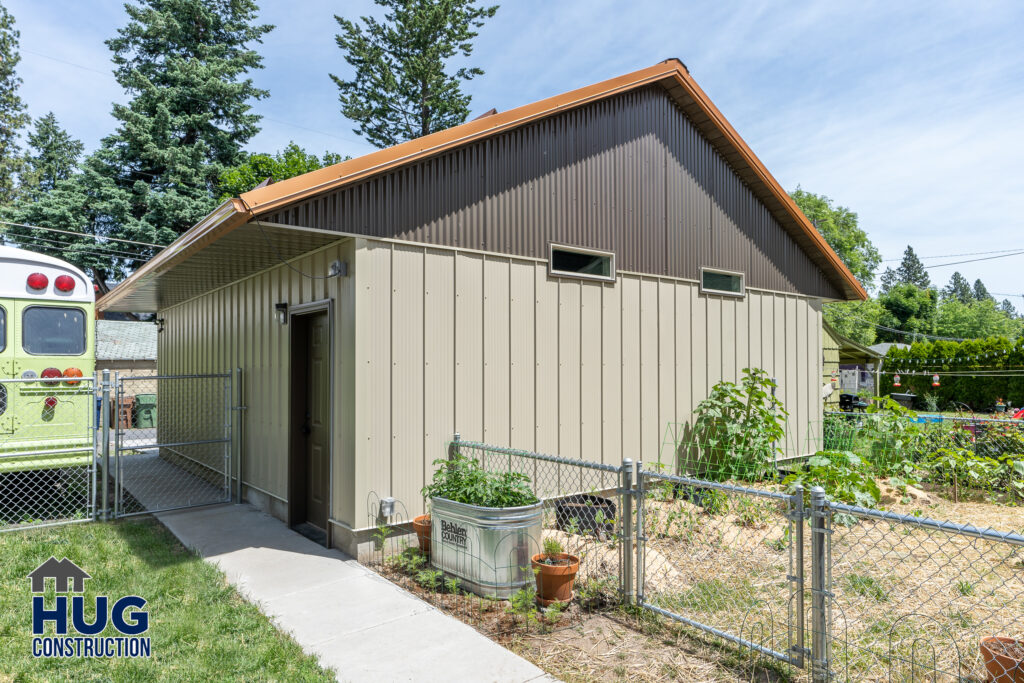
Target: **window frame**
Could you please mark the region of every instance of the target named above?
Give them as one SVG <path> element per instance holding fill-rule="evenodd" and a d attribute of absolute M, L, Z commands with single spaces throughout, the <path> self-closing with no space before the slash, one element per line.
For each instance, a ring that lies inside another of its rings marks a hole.
<path fill-rule="evenodd" d="M 51 306 L 47 305 L 33 304 L 22 309 L 21 333 L 21 351 L 28 355 L 42 357 L 56 356 L 77 357 L 86 355 L 89 351 L 88 336 L 88 317 L 86 311 L 82 308 L 75 306 Z M 72 311 L 79 312 L 82 316 L 82 351 L 75 353 L 36 353 L 28 350 L 25 343 L 25 335 L 27 328 L 25 321 L 26 314 L 33 309 L 38 309 Z"/>
<path fill-rule="evenodd" d="M 727 296 L 737 298 L 744 298 L 746 292 L 745 277 L 745 273 L 718 268 L 701 266 L 699 284 L 701 293 L 719 296 Z M 705 272 L 715 274 L 740 277 L 740 288 L 739 292 L 715 289 L 706 287 L 704 283 L 704 276 Z"/>
<path fill-rule="evenodd" d="M 550 242 L 548 252 L 548 275 L 554 277 L 561 277 L 582 279 L 603 282 L 616 282 L 617 272 L 616 255 L 614 251 L 609 251 L 584 247 L 573 246 L 554 242 Z M 554 269 L 554 250 L 579 254 L 609 258 L 610 274 L 606 276 Z"/>
<path fill-rule="evenodd" d="M 0 304 L 0 331 L 3 334 L 0 334 L 0 353 L 6 352 L 8 343 L 7 341 L 8 335 L 8 324 L 7 308 Z"/>

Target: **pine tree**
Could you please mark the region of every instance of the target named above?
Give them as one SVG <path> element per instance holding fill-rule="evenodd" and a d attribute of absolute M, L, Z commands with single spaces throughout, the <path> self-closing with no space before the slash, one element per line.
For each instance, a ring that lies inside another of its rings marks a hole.
<path fill-rule="evenodd" d="M 258 9 L 255 0 L 139 0 L 125 6 L 130 21 L 107 44 L 113 53 L 116 79 L 132 98 L 127 104 L 114 104 L 112 114 L 119 124 L 116 132 L 106 138 L 87 166 L 95 176 L 83 184 L 87 192 L 99 193 L 98 200 L 109 205 L 112 211 L 109 234 L 147 242 L 167 244 L 214 208 L 219 174 L 245 158 L 241 147 L 259 131 L 259 116 L 251 112 L 250 101 L 266 97 L 268 92 L 256 87 L 247 72 L 261 67 L 262 57 L 249 47 L 273 27 L 253 24 Z M 111 265 L 113 271 L 138 264 L 130 259 Z M 126 216 L 122 208 L 131 207 Z"/>
<path fill-rule="evenodd" d="M 1016 309 L 1012 303 L 1009 299 L 1003 299 L 998 308 L 1003 312 L 1009 317 L 1014 319 L 1018 317 L 1018 313 Z"/>
<path fill-rule="evenodd" d="M 949 283 L 942 291 L 942 295 L 945 300 L 956 300 L 966 304 L 974 299 L 974 295 L 968 282 L 959 271 L 953 273 Z"/>
<path fill-rule="evenodd" d="M 20 34 L 14 27 L 14 19 L 3 5 L 0 5 L 0 207 L 9 204 L 15 196 L 17 187 L 16 178 L 24 164 L 18 140 L 20 132 L 29 122 L 29 115 L 25 112 L 26 106 L 18 94 L 22 81 L 17 75 L 16 68 L 20 61 L 19 44 Z"/>
<path fill-rule="evenodd" d="M 499 6 L 481 7 L 473 0 L 374 0 L 387 11 L 382 22 L 370 17 L 361 17 L 363 25 L 335 15 L 342 32 L 335 37 L 346 61 L 356 70 L 351 81 L 329 74 L 340 90 L 341 113 L 358 124 L 355 131 L 379 147 L 386 147 L 463 123 L 468 116 L 470 97 L 461 91 L 460 84 L 484 73 L 480 68 L 464 66 L 451 71 L 448 63 L 454 56 L 470 57 L 473 48 L 472 41 L 485 20 L 494 16 Z"/>
<path fill-rule="evenodd" d="M 880 279 L 880 294 L 884 294 L 891 290 L 895 285 L 899 283 L 896 272 L 890 267 L 887 266 Z"/>
<path fill-rule="evenodd" d="M 36 120 L 34 129 L 28 136 L 29 151 L 25 158 L 25 164 L 21 180 L 22 191 L 30 194 L 37 195 L 54 189 L 59 181 L 69 179 L 77 169 L 78 161 L 84 149 L 82 142 L 74 138 L 60 126 L 54 114 L 51 112 Z"/>
<path fill-rule="evenodd" d="M 912 247 L 908 245 L 904 253 L 903 259 L 896 271 L 896 275 L 898 282 L 905 284 L 912 284 L 921 288 L 929 288 L 931 284 L 929 276 L 923 264 L 917 256 Z"/>
<path fill-rule="evenodd" d="M 975 300 L 980 301 L 985 301 L 993 298 L 988 291 L 986 287 L 980 279 L 976 279 L 974 283 L 972 295 Z"/>

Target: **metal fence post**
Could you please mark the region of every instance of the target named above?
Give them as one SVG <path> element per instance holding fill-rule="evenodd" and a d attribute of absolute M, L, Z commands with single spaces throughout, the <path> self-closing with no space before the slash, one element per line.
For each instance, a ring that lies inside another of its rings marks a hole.
<path fill-rule="evenodd" d="M 236 481 L 235 490 L 235 503 L 242 503 L 243 451 L 243 416 L 247 407 L 244 403 L 244 396 L 242 368 L 238 366 L 235 370 L 236 384 L 235 392 L 237 397 L 233 412 L 238 416 L 234 418 L 232 433 L 232 442 L 237 453 L 235 477 Z"/>
<path fill-rule="evenodd" d="M 827 611 L 828 587 L 827 583 L 828 549 L 827 535 L 829 531 L 826 517 L 829 513 L 824 489 L 816 486 L 811 489 L 811 507 L 812 529 L 811 549 L 812 597 L 811 617 L 812 623 L 812 651 L 811 655 L 812 679 L 813 683 L 826 682 L 829 678 L 829 640 Z"/>
<path fill-rule="evenodd" d="M 101 479 L 101 495 L 102 515 L 104 520 L 110 520 L 109 497 L 109 470 L 110 448 L 110 419 L 111 415 L 110 396 L 110 371 L 106 369 L 102 371 L 101 396 L 101 436 L 102 440 L 101 451 L 102 456 L 101 463 L 102 474 Z"/>
<path fill-rule="evenodd" d="M 461 435 L 457 432 L 453 434 L 452 442 L 449 447 L 448 459 L 453 461 L 459 452 L 459 443 L 461 439 Z"/>
<path fill-rule="evenodd" d="M 793 664 L 799 668 L 804 668 L 807 651 L 805 641 L 805 608 L 804 599 L 805 587 L 804 534 L 804 491 L 802 486 L 797 484 L 791 497 L 791 515 L 792 533 L 790 538 L 792 563 L 791 568 L 792 573 L 789 577 L 793 598 L 794 617 L 790 622 L 791 626 L 790 643 Z"/>
<path fill-rule="evenodd" d="M 633 603 L 634 587 L 633 564 L 633 516 L 632 507 L 634 491 L 633 486 L 633 464 L 631 459 L 623 458 L 621 469 L 622 511 L 622 588 L 625 604 Z"/>

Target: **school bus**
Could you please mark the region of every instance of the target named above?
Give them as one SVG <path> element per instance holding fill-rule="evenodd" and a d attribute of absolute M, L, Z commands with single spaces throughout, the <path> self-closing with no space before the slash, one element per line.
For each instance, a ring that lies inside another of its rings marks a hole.
<path fill-rule="evenodd" d="M 81 270 L 59 259 L 7 246 L 0 246 L 0 473 L 63 468 L 89 464 L 93 455 L 94 387 L 95 294 L 92 282 Z"/>

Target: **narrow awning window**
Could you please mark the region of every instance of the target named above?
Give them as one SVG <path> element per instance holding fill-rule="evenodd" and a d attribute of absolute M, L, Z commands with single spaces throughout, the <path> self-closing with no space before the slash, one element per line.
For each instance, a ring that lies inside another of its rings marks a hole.
<path fill-rule="evenodd" d="M 745 293 L 744 278 L 743 273 L 701 267 L 701 292 L 709 294 L 743 297 Z"/>
<path fill-rule="evenodd" d="M 613 252 L 609 252 L 555 244 L 551 244 L 549 258 L 549 275 L 561 277 L 572 277 L 610 281 L 615 281 L 615 256 Z"/>

